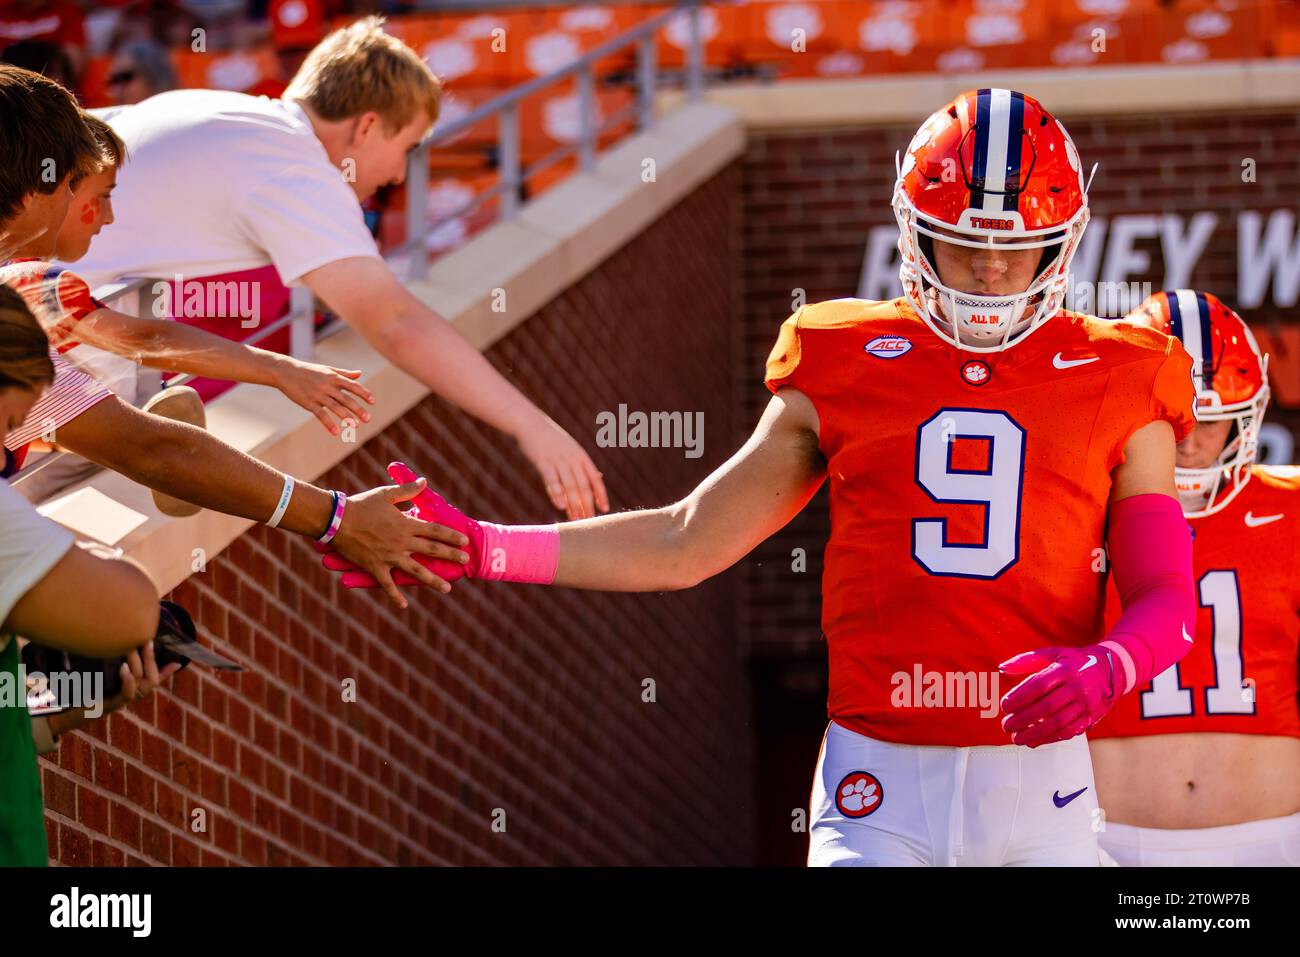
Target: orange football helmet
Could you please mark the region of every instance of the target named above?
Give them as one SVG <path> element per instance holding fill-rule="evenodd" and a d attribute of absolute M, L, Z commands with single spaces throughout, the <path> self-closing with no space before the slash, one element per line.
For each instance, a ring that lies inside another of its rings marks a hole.
<path fill-rule="evenodd" d="M 1259 430 L 1270 395 L 1267 380 L 1268 355 L 1263 355 L 1245 322 L 1213 294 L 1185 289 L 1155 293 L 1126 317 L 1178 338 L 1192 359 L 1198 422 L 1231 421 L 1236 425 L 1215 464 L 1207 468 L 1176 468 L 1176 484 L 1186 517 L 1211 515 L 1226 506 L 1245 486 L 1257 454 Z"/>
<path fill-rule="evenodd" d="M 1065 127 L 1029 95 L 1006 89 L 982 89 L 965 93 L 932 115 L 920 128 L 898 161 L 893 205 L 900 228 L 901 279 L 907 301 L 943 339 L 961 348 L 976 351 L 998 351 L 1023 339 L 1058 311 L 1069 289 L 1069 267 L 1089 217 L 1085 184 L 1079 155 Z M 1024 292 L 1006 296 L 979 295 L 949 287 L 939 276 L 932 250 L 935 240 L 976 248 L 995 246 L 1042 250 L 1035 278 Z"/>

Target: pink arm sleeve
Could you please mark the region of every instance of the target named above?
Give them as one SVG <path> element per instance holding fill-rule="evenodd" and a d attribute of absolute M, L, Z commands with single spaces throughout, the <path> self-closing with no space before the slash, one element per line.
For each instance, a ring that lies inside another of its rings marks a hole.
<path fill-rule="evenodd" d="M 1189 527 L 1178 502 L 1166 494 L 1143 494 L 1124 499 L 1112 505 L 1109 522 L 1109 549 L 1112 571 L 1124 612 L 1102 643 L 1115 653 L 1125 671 L 1125 693 L 1146 682 L 1180 660 L 1190 648 L 1195 628 L 1196 605 L 1192 581 L 1192 543 Z"/>
<path fill-rule="evenodd" d="M 483 537 L 478 544 L 479 563 L 474 576 L 488 580 L 501 580 L 526 583 L 552 584 L 558 567 L 560 538 L 557 525 L 533 526 L 503 526 L 488 522 L 478 522 Z"/>

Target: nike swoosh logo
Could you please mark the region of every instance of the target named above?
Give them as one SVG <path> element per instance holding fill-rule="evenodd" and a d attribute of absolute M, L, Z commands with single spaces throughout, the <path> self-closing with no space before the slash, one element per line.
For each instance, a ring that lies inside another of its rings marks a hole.
<path fill-rule="evenodd" d="M 1067 360 L 1063 359 L 1062 355 L 1059 351 L 1053 358 L 1053 364 L 1055 368 L 1062 370 L 1098 361 L 1100 357 L 1096 356 L 1074 360 Z"/>
<path fill-rule="evenodd" d="M 1064 797 L 1060 796 L 1059 790 L 1053 793 L 1053 802 L 1057 808 L 1063 808 L 1086 791 L 1089 788 L 1085 787 Z"/>
<path fill-rule="evenodd" d="M 1249 510 L 1244 517 L 1245 524 L 1249 527 L 1257 527 L 1271 523 L 1285 517 L 1285 513 L 1281 513 L 1267 516 L 1254 517 Z"/>
<path fill-rule="evenodd" d="M 1189 643 L 1193 642 L 1192 636 L 1188 634 L 1185 623 L 1182 626 L 1182 638 Z"/>
<path fill-rule="evenodd" d="M 1080 672 L 1087 669 L 1096 664 L 1098 660 L 1095 655 L 1090 655 L 1087 661 L 1079 670 Z"/>

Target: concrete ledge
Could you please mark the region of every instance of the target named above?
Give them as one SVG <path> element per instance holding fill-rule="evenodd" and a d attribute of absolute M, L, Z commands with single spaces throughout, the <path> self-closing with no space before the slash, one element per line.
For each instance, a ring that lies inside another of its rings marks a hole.
<path fill-rule="evenodd" d="M 744 145 L 744 126 L 734 112 L 715 104 L 696 102 L 663 116 L 655 128 L 619 144 L 599 158 L 593 173 L 574 175 L 529 204 L 514 222 L 494 225 L 434 264 L 424 278 L 407 284 L 415 295 L 454 324 L 481 350 L 489 347 L 587 273 L 741 153 Z M 318 343 L 316 360 L 335 366 L 362 369 L 362 380 L 378 398 L 371 422 L 357 428 L 354 443 L 330 437 L 316 420 L 274 389 L 240 385 L 208 405 L 209 431 L 235 447 L 301 479 L 313 480 L 346 458 L 430 394 L 428 389 L 377 354 L 350 328 Z M 40 511 L 82 536 L 119 548 L 149 571 L 162 591 L 171 590 L 194 573 L 197 559 L 212 559 L 254 523 L 207 511 L 183 520 L 157 513 L 148 490 L 117 474 L 104 472 L 42 504 Z M 654 160 L 654 181 L 642 181 L 645 159 Z M 497 289 L 505 291 L 505 310 L 492 310 Z"/>
<path fill-rule="evenodd" d="M 963 91 L 988 86 L 1003 86 L 1031 93 L 1055 113 L 1064 117 L 1097 114 L 1135 114 L 1159 111 L 1200 112 L 1229 109 L 1262 109 L 1300 105 L 1300 60 L 1250 60 L 1181 65 L 1152 64 L 1066 69 L 991 70 L 973 73 L 899 75 L 835 80 L 800 80 L 720 86 L 709 91 L 708 100 L 736 112 L 751 130 L 906 123 L 913 125 Z M 661 98 L 668 109 L 682 100 L 675 91 Z"/>

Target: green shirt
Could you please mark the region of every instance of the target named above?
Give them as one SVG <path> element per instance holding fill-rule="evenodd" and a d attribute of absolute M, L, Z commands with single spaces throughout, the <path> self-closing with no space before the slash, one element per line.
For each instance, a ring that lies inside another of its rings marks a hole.
<path fill-rule="evenodd" d="M 6 687 L 0 688 L 0 866 L 48 866 L 48 857 L 39 771 L 31 730 L 31 720 L 26 707 L 26 690 L 19 674 L 18 641 L 11 636 L 0 655 L 0 680 Z"/>

